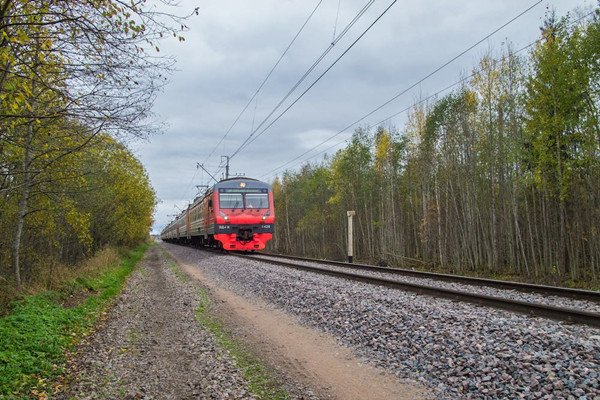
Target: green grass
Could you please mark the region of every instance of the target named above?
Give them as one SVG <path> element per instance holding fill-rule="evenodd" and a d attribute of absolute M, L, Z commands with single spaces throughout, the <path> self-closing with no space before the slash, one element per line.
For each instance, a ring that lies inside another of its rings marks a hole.
<path fill-rule="evenodd" d="M 171 258 L 169 261 L 169 266 L 174 275 L 176 276 L 178 280 L 184 283 L 186 283 L 190 281 L 190 277 L 179 268 L 176 262 Z M 170 259 L 170 254 L 169 257 Z"/>
<path fill-rule="evenodd" d="M 290 398 L 287 392 L 278 384 L 276 380 L 259 359 L 247 350 L 244 345 L 229 335 L 220 321 L 210 314 L 210 309 L 211 303 L 209 295 L 204 290 L 200 290 L 199 293 L 200 304 L 196 311 L 196 318 L 199 323 L 209 330 L 220 346 L 228 351 L 236 365 L 242 372 L 244 378 L 248 381 L 249 385 L 248 389 L 257 397 L 264 400 L 282 400 Z"/>
<path fill-rule="evenodd" d="M 100 315 L 122 289 L 127 278 L 150 245 L 144 244 L 131 251 L 127 257 L 118 265 L 108 266 L 104 272 L 92 277 L 80 277 L 73 282 L 62 292 L 50 291 L 26 297 L 15 305 L 10 315 L 0 318 L 0 399 L 26 399 L 35 398 L 50 391 L 52 383 L 62 374 L 66 361 L 66 352 L 73 349 L 80 339 L 88 334 Z M 72 293 L 78 290 L 82 292 L 88 291 L 92 294 L 73 307 L 66 307 L 61 304 Z"/>
<path fill-rule="evenodd" d="M 162 251 L 163 256 L 167 261 L 169 267 L 173 273 L 180 282 L 186 283 L 190 281 L 190 277 L 185 273 L 181 269 L 177 263 L 177 262 L 173 256 L 161 246 L 160 248 Z"/>

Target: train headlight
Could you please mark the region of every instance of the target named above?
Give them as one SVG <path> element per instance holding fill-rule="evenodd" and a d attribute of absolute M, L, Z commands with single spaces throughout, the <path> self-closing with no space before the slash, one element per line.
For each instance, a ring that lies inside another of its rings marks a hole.
<path fill-rule="evenodd" d="M 229 220 L 229 216 L 224 213 L 225 212 L 219 211 L 220 216 L 223 217 L 224 220 L 227 221 Z"/>
<path fill-rule="evenodd" d="M 262 220 L 264 221 L 266 220 L 269 215 L 270 217 L 270 212 L 268 209 L 267 212 L 262 216 Z"/>

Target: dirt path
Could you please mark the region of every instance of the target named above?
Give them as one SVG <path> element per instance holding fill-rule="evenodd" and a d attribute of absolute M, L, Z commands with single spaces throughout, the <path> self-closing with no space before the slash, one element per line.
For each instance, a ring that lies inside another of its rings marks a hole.
<path fill-rule="evenodd" d="M 180 268 L 194 279 L 190 282 L 181 282 L 169 266 L 169 261 L 160 246 L 153 246 L 129 279 L 127 286 L 96 332 L 82 342 L 68 367 L 71 381 L 66 383 L 68 390 L 55 398 L 65 399 L 252 399 L 248 385 L 226 351 L 217 346 L 211 335 L 195 321 L 195 311 L 198 306 L 198 285 L 208 289 L 213 299 L 213 310 L 232 332 L 270 365 L 280 372 L 294 398 L 315 398 L 352 400 L 357 399 L 416 399 L 424 397 L 420 388 L 400 384 L 395 377 L 362 363 L 346 348 L 339 346 L 332 337 L 302 326 L 292 317 L 259 300 L 249 300 L 217 285 L 203 275 L 196 265 L 180 260 Z"/>
<path fill-rule="evenodd" d="M 70 370 L 74 380 L 68 385 L 69 390 L 57 398 L 67 399 L 247 399 L 252 397 L 247 390 L 247 384 L 226 353 L 217 346 L 208 332 L 196 323 L 194 312 L 198 305 L 197 289 L 193 284 L 180 281 L 171 270 L 160 247 L 154 245 L 129 280 L 126 288 L 101 328 L 85 341 L 73 358 Z"/>
<path fill-rule="evenodd" d="M 301 383 L 315 389 L 320 397 L 348 400 L 355 399 L 417 399 L 426 397 L 426 391 L 419 387 L 400 383 L 395 376 L 364 364 L 352 354 L 350 350 L 337 344 L 333 338 L 300 325 L 295 319 L 259 300 L 253 299 L 251 301 L 217 285 L 205 276 L 193 262 L 186 259 L 185 252 L 172 251 L 174 256 L 184 271 L 210 289 L 212 297 L 217 300 L 218 307 L 216 311 L 221 318 L 225 320 L 226 325 L 247 343 L 270 364 Z"/>

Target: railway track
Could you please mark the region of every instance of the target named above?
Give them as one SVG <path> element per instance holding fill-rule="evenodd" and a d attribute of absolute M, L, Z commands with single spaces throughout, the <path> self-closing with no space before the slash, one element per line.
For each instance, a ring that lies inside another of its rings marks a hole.
<path fill-rule="evenodd" d="M 351 269 L 392 274 L 392 275 L 411 276 L 432 279 L 440 281 L 463 283 L 476 286 L 484 286 L 502 289 L 543 294 L 549 296 L 567 297 L 569 298 L 587 300 L 600 303 L 600 292 L 577 289 L 517 282 L 496 280 L 447 274 L 411 270 L 407 269 L 383 267 L 365 264 L 351 264 L 340 261 L 324 260 L 261 252 L 258 256 L 272 257 L 286 259 L 330 265 Z"/>
<path fill-rule="evenodd" d="M 242 254 L 230 253 L 231 255 L 258 260 L 272 264 L 346 279 L 376 285 L 481 305 L 562 321 L 600 327 L 600 313 L 585 309 L 567 308 L 559 306 L 515 299 L 508 297 L 496 296 L 420 283 L 408 282 L 397 279 L 398 275 L 410 276 L 435 280 L 458 283 L 477 287 L 484 286 L 503 290 L 537 294 L 581 300 L 600 304 L 600 292 L 513 282 L 500 281 L 451 275 L 382 267 L 360 264 L 350 264 L 342 262 L 306 258 L 265 253 L 257 254 Z"/>

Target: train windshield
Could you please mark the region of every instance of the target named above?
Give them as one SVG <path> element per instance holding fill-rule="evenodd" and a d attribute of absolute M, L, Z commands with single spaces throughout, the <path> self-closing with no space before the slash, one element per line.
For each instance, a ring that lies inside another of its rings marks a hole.
<path fill-rule="evenodd" d="M 220 208 L 225 209 L 229 209 L 242 208 L 243 204 L 243 197 L 241 193 L 221 193 L 219 196 L 219 204 Z"/>
<path fill-rule="evenodd" d="M 268 208 L 268 193 L 245 193 L 245 208 Z"/>

